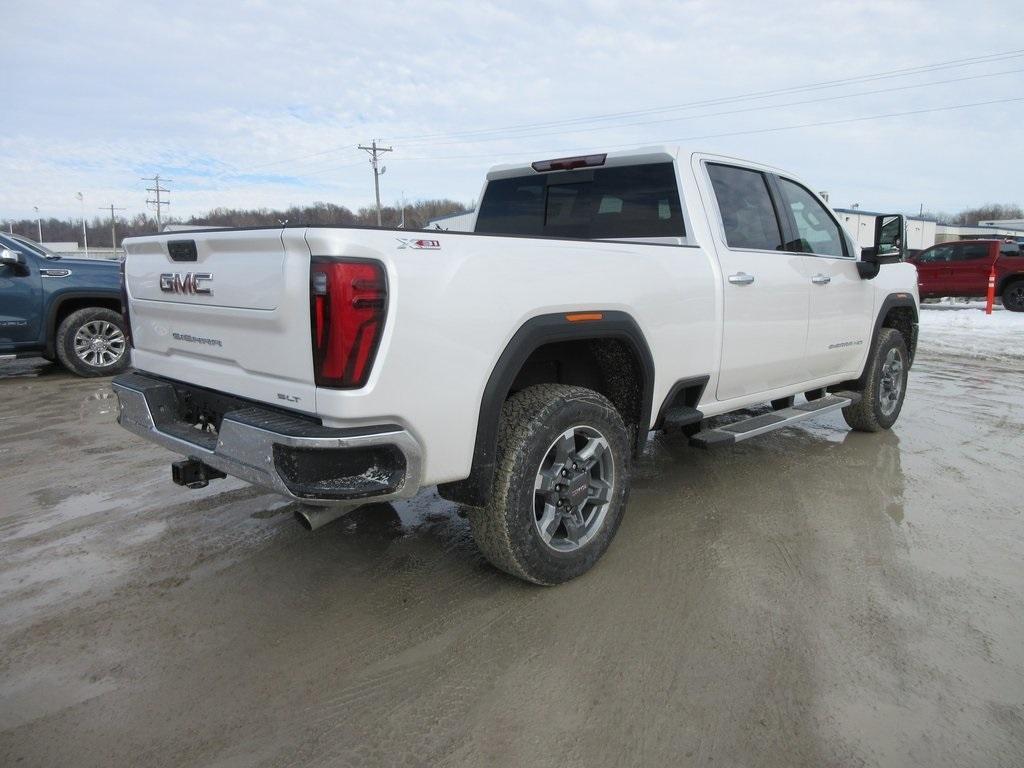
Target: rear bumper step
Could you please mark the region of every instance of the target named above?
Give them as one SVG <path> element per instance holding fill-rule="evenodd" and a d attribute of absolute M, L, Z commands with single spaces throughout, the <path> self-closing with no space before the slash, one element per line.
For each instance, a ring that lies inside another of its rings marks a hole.
<path fill-rule="evenodd" d="M 859 402 L 861 394 L 852 392 L 839 392 L 793 406 L 739 421 L 704 430 L 690 437 L 690 445 L 705 448 L 730 444 L 786 427 L 825 412 L 837 410 Z"/>
<path fill-rule="evenodd" d="M 422 457 L 421 448 L 409 432 L 396 425 L 346 428 L 327 428 L 311 420 L 238 400 L 223 413 L 217 433 L 199 430 L 183 416 L 178 393 L 182 388 L 160 378 L 138 373 L 129 373 L 114 379 L 112 385 L 119 401 L 118 422 L 126 429 L 212 469 L 308 503 L 365 502 L 411 497 L 418 491 Z"/>

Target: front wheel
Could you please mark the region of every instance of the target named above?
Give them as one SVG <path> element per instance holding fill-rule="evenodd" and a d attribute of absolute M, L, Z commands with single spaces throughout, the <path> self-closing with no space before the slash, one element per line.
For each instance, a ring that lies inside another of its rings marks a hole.
<path fill-rule="evenodd" d="M 630 476 L 629 434 L 616 408 L 599 393 L 579 386 L 544 384 L 527 388 L 507 400 L 502 409 L 494 487 L 488 507 L 468 510 L 473 536 L 482 552 L 496 567 L 522 579 L 546 586 L 564 582 L 583 574 L 592 567 L 608 547 L 621 522 L 628 495 Z"/>
<path fill-rule="evenodd" d="M 1003 304 L 1004 308 L 1010 311 L 1019 312 L 1024 312 L 1024 280 L 1015 280 L 1007 285 L 1004 289 L 1002 294 Z"/>
<path fill-rule="evenodd" d="M 98 307 L 88 307 L 73 312 L 60 323 L 55 342 L 57 357 L 66 368 L 81 376 L 88 377 L 115 375 L 127 367 L 129 358 L 127 338 L 121 315 L 109 309 Z"/>
<path fill-rule="evenodd" d="M 909 354 L 901 332 L 891 328 L 881 328 L 868 364 L 865 383 L 861 393 L 861 400 L 856 404 L 843 408 L 842 413 L 848 425 L 855 431 L 874 432 L 891 427 L 899 417 L 906 393 L 909 371 Z"/>

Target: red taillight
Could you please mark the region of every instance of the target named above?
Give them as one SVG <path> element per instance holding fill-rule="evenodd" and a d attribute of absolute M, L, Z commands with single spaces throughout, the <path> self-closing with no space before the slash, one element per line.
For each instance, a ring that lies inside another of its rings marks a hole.
<path fill-rule="evenodd" d="M 318 387 L 353 388 L 363 386 L 370 372 L 382 332 L 387 309 L 387 284 L 383 265 L 374 261 L 315 258 L 311 265 L 311 329 L 315 382 Z"/>
<path fill-rule="evenodd" d="M 122 315 L 124 327 L 124 331 L 129 347 L 134 347 L 131 332 L 129 305 L 126 278 L 126 263 L 127 253 L 124 258 L 119 263 L 120 279 L 120 295 L 122 310 Z"/>

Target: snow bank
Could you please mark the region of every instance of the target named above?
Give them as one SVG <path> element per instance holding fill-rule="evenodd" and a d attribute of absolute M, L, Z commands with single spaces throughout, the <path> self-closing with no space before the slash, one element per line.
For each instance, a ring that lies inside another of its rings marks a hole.
<path fill-rule="evenodd" d="M 922 351 L 1020 363 L 1024 362 L 1024 313 L 1009 312 L 996 305 L 991 316 L 984 314 L 984 302 L 956 303 L 946 301 L 938 304 L 923 304 L 921 308 L 919 346 Z"/>

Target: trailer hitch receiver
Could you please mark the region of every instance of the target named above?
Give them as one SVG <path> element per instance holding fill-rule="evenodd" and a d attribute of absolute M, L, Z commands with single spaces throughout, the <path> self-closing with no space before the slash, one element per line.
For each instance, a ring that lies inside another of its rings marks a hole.
<path fill-rule="evenodd" d="M 173 462 L 171 466 L 172 472 L 172 479 L 175 484 L 185 486 L 192 489 L 199 489 L 207 486 L 210 480 L 226 478 L 226 474 L 194 458 Z"/>

